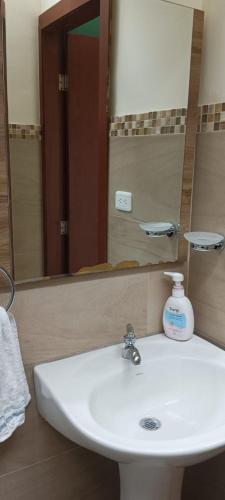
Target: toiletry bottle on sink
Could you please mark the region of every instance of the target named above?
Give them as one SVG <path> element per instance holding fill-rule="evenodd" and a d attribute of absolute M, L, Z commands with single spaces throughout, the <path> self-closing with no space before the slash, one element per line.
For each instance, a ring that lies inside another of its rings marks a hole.
<path fill-rule="evenodd" d="M 163 324 L 165 333 L 169 338 L 180 341 L 186 341 L 192 338 L 194 329 L 194 318 L 193 309 L 190 300 L 185 296 L 184 292 L 184 288 L 182 284 L 184 280 L 183 274 L 174 272 L 164 272 L 164 275 L 171 277 L 174 283 L 172 290 L 172 296 L 169 297 L 165 305 L 163 315 Z"/>

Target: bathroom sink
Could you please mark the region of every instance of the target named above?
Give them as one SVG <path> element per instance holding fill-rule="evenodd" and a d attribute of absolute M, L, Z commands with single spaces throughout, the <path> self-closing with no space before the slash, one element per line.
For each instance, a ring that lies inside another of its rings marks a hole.
<path fill-rule="evenodd" d="M 184 467 L 204 460 L 215 455 L 225 449 L 225 352 L 195 335 L 191 341 L 179 343 L 160 334 L 138 340 L 137 345 L 142 357 L 142 365 L 136 366 L 121 357 L 122 344 L 105 348 L 35 367 L 35 382 L 39 413 L 56 429 L 72 441 L 119 462 L 121 479 L 121 498 L 132 500 L 179 500 Z"/>

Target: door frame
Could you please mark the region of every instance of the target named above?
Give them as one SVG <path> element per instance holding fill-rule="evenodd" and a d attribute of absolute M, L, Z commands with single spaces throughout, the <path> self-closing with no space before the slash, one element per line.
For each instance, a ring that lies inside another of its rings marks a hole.
<path fill-rule="evenodd" d="M 52 223 L 56 211 L 58 219 L 63 211 L 62 202 L 63 190 L 61 173 L 66 156 L 65 145 L 65 140 L 62 136 L 62 126 L 66 129 L 64 107 L 62 103 L 63 97 L 59 95 L 58 89 L 52 85 L 51 90 L 51 99 L 56 111 L 53 118 L 50 112 L 46 98 L 46 93 L 49 83 L 49 74 L 47 70 L 52 63 L 54 71 L 63 72 L 63 58 L 59 48 L 63 46 L 65 33 L 74 28 L 100 15 L 100 42 L 99 55 L 100 59 L 99 70 L 99 125 L 98 129 L 99 145 L 99 168 L 98 177 L 99 183 L 98 190 L 99 194 L 98 205 L 98 260 L 102 263 L 107 262 L 108 198 L 108 168 L 109 146 L 109 56 L 111 12 L 111 0 L 61 0 L 39 17 L 40 70 L 40 94 L 42 141 L 43 206 L 44 244 L 44 275 L 66 274 L 65 258 L 67 250 L 65 241 L 60 234 L 59 227 Z M 49 178 L 48 172 L 50 167 L 52 174 Z M 51 147 L 55 140 L 55 148 Z"/>

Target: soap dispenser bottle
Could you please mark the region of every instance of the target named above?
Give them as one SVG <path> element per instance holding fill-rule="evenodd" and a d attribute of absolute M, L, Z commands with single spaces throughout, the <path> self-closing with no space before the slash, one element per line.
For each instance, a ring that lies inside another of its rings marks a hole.
<path fill-rule="evenodd" d="M 184 280 L 183 274 L 175 272 L 164 272 L 164 275 L 171 277 L 173 281 L 172 296 L 169 297 L 165 305 L 163 315 L 163 323 L 164 329 L 166 336 L 172 339 L 180 341 L 186 341 L 191 339 L 193 335 L 194 327 L 194 318 L 193 309 L 190 300 L 185 296 L 184 292 L 184 288 L 182 284 Z"/>

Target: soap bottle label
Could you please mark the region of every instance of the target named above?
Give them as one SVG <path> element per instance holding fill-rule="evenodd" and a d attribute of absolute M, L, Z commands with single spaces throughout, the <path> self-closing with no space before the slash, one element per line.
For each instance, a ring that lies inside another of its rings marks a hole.
<path fill-rule="evenodd" d="M 166 310 L 165 315 L 165 319 L 167 323 L 170 328 L 181 329 L 185 329 L 187 325 L 186 316 L 184 313 L 179 312 L 179 310 L 171 308 L 170 308 Z"/>

